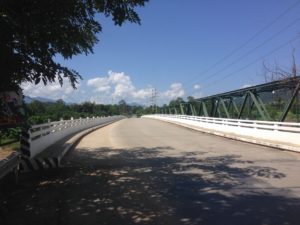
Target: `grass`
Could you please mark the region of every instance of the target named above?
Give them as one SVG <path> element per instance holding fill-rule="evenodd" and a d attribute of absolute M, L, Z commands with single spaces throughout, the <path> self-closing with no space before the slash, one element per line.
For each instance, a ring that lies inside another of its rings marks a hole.
<path fill-rule="evenodd" d="M 0 146 L 6 145 L 14 142 L 17 142 L 18 140 L 11 138 L 5 138 L 1 137 L 0 142 Z"/>
<path fill-rule="evenodd" d="M 19 151 L 20 147 L 20 141 L 14 140 L 9 140 L 11 141 L 4 142 L 0 144 L 0 149 L 7 150 L 15 151 Z"/>

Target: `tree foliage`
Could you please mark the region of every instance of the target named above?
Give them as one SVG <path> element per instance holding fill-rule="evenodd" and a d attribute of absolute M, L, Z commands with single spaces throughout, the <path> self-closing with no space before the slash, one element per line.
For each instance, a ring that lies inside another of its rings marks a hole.
<path fill-rule="evenodd" d="M 121 25 L 126 21 L 136 23 L 140 23 L 140 19 L 137 13 L 133 10 L 137 7 L 143 6 L 147 0 L 0 0 L 0 63 L 2 76 L 0 87 L 0 91 L 6 90 L 17 89 L 22 81 L 27 81 L 37 83 L 42 81 L 45 85 L 49 82 L 55 82 L 57 78 L 62 86 L 63 77 L 68 78 L 74 88 L 81 77 L 79 73 L 72 69 L 66 67 L 55 61 L 55 56 L 60 55 L 66 59 L 79 54 L 88 54 L 93 52 L 93 47 L 98 41 L 97 34 L 102 30 L 101 25 L 96 19 L 97 14 L 103 14 L 108 17 L 111 16 L 116 25 Z"/>
<path fill-rule="evenodd" d="M 170 101 L 169 106 L 170 107 L 174 107 L 180 105 L 181 103 L 185 103 L 186 102 L 182 99 L 184 98 L 179 97 L 178 98 Z"/>
<path fill-rule="evenodd" d="M 84 102 L 80 104 L 66 104 L 62 99 L 52 103 L 50 102 L 46 103 L 35 100 L 30 103 L 26 104 L 27 112 L 27 120 L 29 124 L 35 124 L 44 123 L 49 120 L 53 121 L 57 121 L 61 119 L 69 119 L 72 117 L 75 119 L 80 117 L 85 118 L 85 117 L 102 116 L 122 115 L 129 116 L 141 116 L 144 112 L 144 108 L 141 106 L 136 106 L 128 105 L 123 99 L 121 104 L 108 104 L 110 105 L 97 104 L 90 102 Z"/>

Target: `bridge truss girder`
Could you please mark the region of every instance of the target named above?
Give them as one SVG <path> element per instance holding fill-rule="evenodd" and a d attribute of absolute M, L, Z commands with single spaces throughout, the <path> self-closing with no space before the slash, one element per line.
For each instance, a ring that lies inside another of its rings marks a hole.
<path fill-rule="evenodd" d="M 182 114 L 199 116 L 212 117 L 239 119 L 265 120 L 268 121 L 290 121 L 289 114 L 297 117 L 296 121 L 299 122 L 300 102 L 300 76 L 263 84 L 237 90 L 220 94 L 197 99 L 192 102 L 183 102 L 178 105 L 170 107 L 164 111 L 173 114 Z"/>
<path fill-rule="evenodd" d="M 200 116 L 217 117 L 240 119 L 253 119 L 271 121 L 269 120 L 285 121 L 290 111 L 293 104 L 295 104 L 295 99 L 299 98 L 300 80 L 299 76 L 287 79 L 263 84 L 220 94 L 197 99 L 193 104 L 196 109 L 196 115 Z M 276 98 L 283 99 L 285 104 L 281 111 L 278 109 L 276 113 L 281 115 L 275 120 L 274 117 L 270 116 L 270 111 L 272 111 L 274 115 L 274 109 L 270 110 L 272 103 L 274 106 L 274 93 L 279 92 L 279 96 Z M 296 107 L 300 109 L 300 104 L 297 104 Z"/>

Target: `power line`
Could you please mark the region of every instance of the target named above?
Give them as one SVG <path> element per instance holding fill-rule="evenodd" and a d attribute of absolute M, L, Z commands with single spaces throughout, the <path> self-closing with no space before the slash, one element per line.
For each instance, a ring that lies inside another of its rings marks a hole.
<path fill-rule="evenodd" d="M 286 9 L 278 16 L 273 20 L 267 24 L 259 30 L 246 41 L 242 44 L 220 59 L 215 63 L 199 74 L 193 77 L 185 83 L 188 83 L 189 81 L 194 79 L 200 76 L 201 75 L 205 74 L 230 57 L 243 48 L 258 36 L 274 24 L 284 16 L 291 10 L 300 3 L 300 0 L 297 1 L 291 5 Z"/>
<path fill-rule="evenodd" d="M 214 77 L 221 72 L 229 68 L 234 65 L 238 62 L 252 53 L 256 50 L 263 46 L 272 40 L 283 32 L 285 31 L 294 25 L 298 22 L 300 21 L 300 18 L 297 18 L 297 19 L 293 21 L 282 29 L 264 41 L 255 47 L 239 57 L 239 58 L 229 64 L 217 71 L 212 74 L 208 77 L 207 77 L 206 81 Z"/>
<path fill-rule="evenodd" d="M 244 66 L 235 71 L 228 74 L 218 79 L 217 81 L 211 82 L 207 85 L 206 85 L 204 89 L 205 89 L 216 84 L 216 82 L 222 81 L 241 71 L 258 62 L 262 60 L 266 57 L 272 54 L 289 44 L 290 44 L 300 38 L 298 34 L 297 36 L 289 40 L 289 41 L 282 44 L 275 48 L 271 51 L 264 55 L 258 58 Z"/>

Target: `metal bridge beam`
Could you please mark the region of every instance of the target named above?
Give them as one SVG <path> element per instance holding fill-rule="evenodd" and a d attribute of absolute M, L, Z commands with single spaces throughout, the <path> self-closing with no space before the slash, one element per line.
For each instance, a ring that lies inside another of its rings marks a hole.
<path fill-rule="evenodd" d="M 228 110 L 224 101 L 222 98 L 219 98 L 219 100 L 224 110 L 227 117 L 227 118 L 231 118 L 230 117 Z"/>
<path fill-rule="evenodd" d="M 218 109 L 219 105 L 219 100 L 217 99 L 213 99 L 212 115 L 212 117 L 215 117 L 217 113 L 218 111 L 219 113 Z"/>
<path fill-rule="evenodd" d="M 181 115 L 184 115 L 185 114 L 184 105 L 181 103 L 179 104 L 180 108 Z"/>
<path fill-rule="evenodd" d="M 289 112 L 292 105 L 299 91 L 300 87 L 300 83 L 299 81 L 295 88 L 291 97 L 289 100 L 289 101 L 286 105 L 284 110 L 279 120 L 281 122 L 283 122 L 285 120 L 288 113 Z"/>
<path fill-rule="evenodd" d="M 249 91 L 248 93 L 257 109 L 258 109 L 258 111 L 260 115 L 263 120 L 270 120 L 270 118 L 267 113 L 268 112 L 264 111 L 264 107 L 262 107 L 262 106 L 259 101 L 258 101 L 256 97 L 253 93 Z M 250 114 L 252 110 L 252 106 L 250 109 Z"/>
<path fill-rule="evenodd" d="M 208 117 L 209 115 L 207 109 L 206 104 L 203 100 L 202 103 L 202 107 L 204 115 L 204 116 Z"/>
<path fill-rule="evenodd" d="M 248 99 L 248 92 L 246 92 L 246 94 L 244 96 L 244 100 L 242 104 L 241 108 L 238 114 L 238 119 L 240 119 L 244 110 L 246 103 Z"/>
<path fill-rule="evenodd" d="M 192 115 L 195 116 L 196 115 L 196 111 L 194 105 L 191 103 L 189 103 L 190 110 Z"/>
<path fill-rule="evenodd" d="M 271 112 L 281 113 L 279 121 L 285 121 L 287 116 L 291 111 L 293 106 L 300 110 L 300 104 L 295 104 L 295 100 L 297 97 L 300 90 L 300 75 L 295 77 L 293 77 L 253 86 L 232 91 L 196 99 L 194 100 L 200 103 L 197 106 L 197 114 L 202 115 L 207 114 L 204 116 L 214 117 L 218 116 L 218 108 L 222 113 L 221 117 L 227 117 L 240 119 L 248 117 L 248 114 L 253 119 L 272 120 L 270 113 Z M 272 92 L 278 90 L 286 102 L 283 113 L 280 108 L 273 107 L 273 99 L 268 97 Z M 296 111 L 291 113 L 297 116 L 297 121 L 300 122 L 298 117 L 300 114 Z M 292 93 L 287 100 L 285 93 L 287 92 Z M 208 106 L 208 113 L 205 112 L 204 105 Z M 272 109 L 272 111 L 268 110 Z"/>

